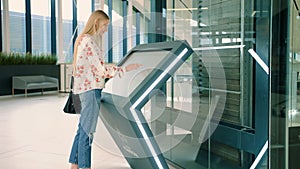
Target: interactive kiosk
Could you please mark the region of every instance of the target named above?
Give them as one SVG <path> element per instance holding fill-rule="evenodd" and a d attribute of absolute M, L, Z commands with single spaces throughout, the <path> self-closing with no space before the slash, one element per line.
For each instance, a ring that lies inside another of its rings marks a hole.
<path fill-rule="evenodd" d="M 186 41 L 174 41 L 170 42 L 164 42 L 139 45 L 135 47 L 123 58 L 119 64 L 119 66 L 124 67 L 131 63 L 138 63 L 144 65 L 136 70 L 124 73 L 123 77 L 114 77 L 107 82 L 105 88 L 102 92 L 101 112 L 100 117 L 107 129 L 118 146 L 120 150 L 132 168 L 141 169 L 168 169 L 168 166 L 145 118 L 141 110 L 149 100 L 153 91 L 162 87 L 173 74 L 193 52 L 192 48 L 188 45 Z"/>

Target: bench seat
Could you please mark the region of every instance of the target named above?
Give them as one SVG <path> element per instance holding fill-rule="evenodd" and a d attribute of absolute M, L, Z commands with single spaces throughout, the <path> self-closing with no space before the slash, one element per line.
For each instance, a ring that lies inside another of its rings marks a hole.
<path fill-rule="evenodd" d="M 13 76 L 12 79 L 12 95 L 14 95 L 14 90 L 17 89 L 21 90 L 25 90 L 25 96 L 27 96 L 27 90 L 32 89 L 42 89 L 42 95 L 43 93 L 43 89 L 50 88 L 57 88 L 57 90 L 59 90 L 59 86 L 58 79 L 56 78 L 43 75 L 34 75 L 32 76 Z"/>

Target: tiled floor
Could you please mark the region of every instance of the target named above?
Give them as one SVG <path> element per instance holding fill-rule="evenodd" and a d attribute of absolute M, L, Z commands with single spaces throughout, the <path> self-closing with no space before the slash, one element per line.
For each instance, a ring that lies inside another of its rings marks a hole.
<path fill-rule="evenodd" d="M 68 169 L 69 167 L 68 159 L 69 153 L 78 122 L 78 115 L 70 115 L 63 113 L 62 108 L 66 100 L 66 94 L 47 93 L 42 96 L 38 93 L 30 95 L 26 98 L 22 95 L 12 97 L 10 96 L 0 96 L 0 168 L 7 169 Z M 119 154 L 121 154 L 116 147 L 115 143 L 111 140 L 110 136 L 102 125 L 102 121 L 99 121 L 93 145 L 92 164 L 92 169 L 126 169 L 130 168 L 125 159 Z"/>

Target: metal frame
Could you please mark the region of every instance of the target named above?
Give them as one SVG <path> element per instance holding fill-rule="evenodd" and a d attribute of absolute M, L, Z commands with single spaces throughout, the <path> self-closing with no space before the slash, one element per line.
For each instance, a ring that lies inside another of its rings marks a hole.
<path fill-rule="evenodd" d="M 128 4 L 127 0 L 123 0 L 122 2 L 123 12 L 122 10 L 123 22 L 123 56 L 125 56 L 127 52 L 127 32 L 128 34 L 127 29 L 127 10 Z"/>
<path fill-rule="evenodd" d="M 26 53 L 31 53 L 32 51 L 32 36 L 31 19 L 31 0 L 26 0 L 25 3 L 25 23 L 26 27 L 25 25 L 26 31 Z"/>
<path fill-rule="evenodd" d="M 56 5 L 55 1 L 57 0 L 51 0 L 51 51 L 52 55 L 56 55 L 56 18 L 55 11 Z"/>
<path fill-rule="evenodd" d="M 113 62 L 113 52 L 112 45 L 113 37 L 113 33 L 112 24 L 109 24 L 108 29 L 108 62 L 111 63 Z M 113 1 L 109 0 L 108 1 L 108 14 L 110 18 L 111 22 L 112 20 L 112 11 Z"/>
<path fill-rule="evenodd" d="M 151 91 L 161 88 L 171 76 L 184 62 L 193 52 L 192 48 L 184 41 L 176 41 L 172 42 L 166 42 L 146 44 L 139 45 L 134 48 L 122 59 L 118 65 L 123 66 L 133 53 L 140 52 L 147 52 L 162 50 L 169 50 L 168 54 L 161 57 L 164 57 L 161 62 L 157 65 L 156 69 L 151 70 L 149 74 L 145 78 L 129 95 L 128 97 L 125 97 L 106 92 L 104 88 L 102 95 L 103 97 L 101 105 L 101 112 L 100 117 L 125 157 L 132 168 L 169 168 L 157 144 L 150 128 L 141 111 L 142 107 L 149 101 Z M 145 157 L 137 157 L 133 158 L 129 156 L 135 154 L 139 154 L 134 150 L 142 150 L 149 156 Z M 135 138 L 138 140 L 136 144 L 129 146 L 130 138 Z M 121 85 L 127 85 L 126 83 Z"/>
<path fill-rule="evenodd" d="M 73 16 L 72 25 L 73 23 L 72 27 L 73 31 L 72 29 L 73 33 L 73 43 L 72 47 L 74 46 L 76 39 L 78 35 L 77 30 L 78 32 L 77 25 L 78 27 L 77 23 L 78 25 L 77 20 L 77 1 L 73 1 L 72 5 L 73 4 L 72 8 L 73 6 Z"/>
<path fill-rule="evenodd" d="M 140 15 L 141 15 L 140 11 L 136 10 L 136 45 L 139 45 L 140 43 L 140 32 L 141 34 L 140 27 Z"/>
<path fill-rule="evenodd" d="M 3 44 L 2 41 L 3 41 L 2 34 L 2 12 L 0 12 L 0 51 L 1 53 L 3 49 L 2 44 Z M 0 9 L 2 5 L 2 1 L 0 0 Z"/>

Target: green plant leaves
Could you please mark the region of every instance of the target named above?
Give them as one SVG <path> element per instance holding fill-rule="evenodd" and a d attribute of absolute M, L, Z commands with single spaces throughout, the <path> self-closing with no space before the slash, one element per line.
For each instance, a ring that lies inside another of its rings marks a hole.
<path fill-rule="evenodd" d="M 49 54 L 31 55 L 33 54 L 27 53 L 25 55 L 20 53 L 8 53 L 8 54 L 0 52 L 0 65 L 55 65 L 57 62 L 57 57 L 53 55 Z"/>

